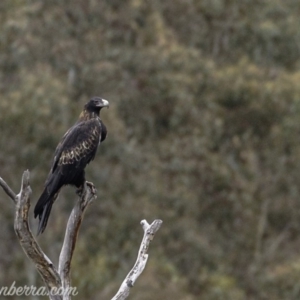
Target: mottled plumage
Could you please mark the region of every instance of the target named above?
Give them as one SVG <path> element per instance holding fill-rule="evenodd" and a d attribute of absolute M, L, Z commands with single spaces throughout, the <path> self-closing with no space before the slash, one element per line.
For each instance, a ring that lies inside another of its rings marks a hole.
<path fill-rule="evenodd" d="M 89 162 L 94 159 L 98 146 L 106 137 L 107 131 L 105 126 L 99 117 L 101 108 L 109 105 L 108 101 L 94 96 L 84 107 L 84 109 L 75 125 L 67 131 L 58 145 L 55 152 L 52 166 L 45 184 L 45 188 L 36 205 L 34 211 L 34 217 L 39 216 L 39 223 L 38 234 L 45 230 L 52 206 L 62 186 L 67 185 L 74 185 L 80 190 L 82 189 L 85 181 L 85 173 L 84 169 Z"/>

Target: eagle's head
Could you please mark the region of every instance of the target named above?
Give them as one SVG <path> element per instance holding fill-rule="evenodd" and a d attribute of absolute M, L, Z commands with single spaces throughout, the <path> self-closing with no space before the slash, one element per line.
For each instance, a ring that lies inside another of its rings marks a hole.
<path fill-rule="evenodd" d="M 109 102 L 106 100 L 99 97 L 93 97 L 85 104 L 84 108 L 87 112 L 92 113 L 94 112 L 95 113 L 99 114 L 100 110 L 104 107 L 109 107 Z"/>

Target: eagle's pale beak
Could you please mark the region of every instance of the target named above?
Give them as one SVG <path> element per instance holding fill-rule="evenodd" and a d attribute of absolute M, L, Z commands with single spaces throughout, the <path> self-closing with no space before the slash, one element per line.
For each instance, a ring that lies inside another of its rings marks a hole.
<path fill-rule="evenodd" d="M 109 107 L 109 102 L 107 100 L 103 99 L 102 100 L 102 101 L 98 103 L 100 104 L 96 106 L 103 107 Z"/>

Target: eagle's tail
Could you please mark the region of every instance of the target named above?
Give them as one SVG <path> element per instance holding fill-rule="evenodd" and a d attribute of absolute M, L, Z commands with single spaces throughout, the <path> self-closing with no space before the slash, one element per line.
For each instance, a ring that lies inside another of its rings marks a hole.
<path fill-rule="evenodd" d="M 35 219 L 38 215 L 39 217 L 39 223 L 37 235 L 44 232 L 45 228 L 46 228 L 47 222 L 54 202 L 57 197 L 57 193 L 54 195 L 49 194 L 47 190 L 47 188 L 45 188 L 36 205 L 34 211 L 34 215 Z"/>

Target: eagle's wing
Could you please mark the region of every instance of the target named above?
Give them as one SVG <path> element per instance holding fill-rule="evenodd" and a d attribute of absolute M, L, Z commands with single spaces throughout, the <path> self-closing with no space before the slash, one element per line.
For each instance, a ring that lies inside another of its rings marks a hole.
<path fill-rule="evenodd" d="M 76 169 L 84 169 L 89 162 L 94 159 L 99 143 L 101 139 L 101 124 L 99 119 L 92 119 L 87 121 L 83 121 L 76 124 L 66 132 L 61 141 L 58 145 L 55 152 L 52 167 L 50 173 L 48 177 L 55 172 L 59 167 L 59 172 L 63 175 L 67 175 L 66 173 L 72 172 L 76 172 Z"/>

